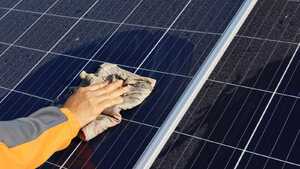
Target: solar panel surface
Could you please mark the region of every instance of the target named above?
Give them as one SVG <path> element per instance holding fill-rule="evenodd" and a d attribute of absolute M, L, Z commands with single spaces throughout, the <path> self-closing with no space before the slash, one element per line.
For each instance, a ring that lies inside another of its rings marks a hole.
<path fill-rule="evenodd" d="M 139 107 L 124 113 L 124 119 L 122 124 L 86 144 L 75 139 L 66 150 L 56 153 L 42 168 L 131 168 L 139 157 L 176 102 L 179 97 L 228 24 L 243 2 L 242 0 L 175 0 L 160 1 L 156 0 L 104 1 L 89 0 L 84 2 L 79 0 L 66 1 L 60 0 L 47 0 L 42 3 L 36 0 L 0 1 L 0 98 L 1 120 L 7 120 L 25 116 L 42 107 L 49 105 L 58 97 L 62 100 L 68 93 L 68 88 L 79 83 L 77 76 L 81 70 L 95 71 L 98 65 L 104 62 L 116 63 L 124 68 L 158 80 L 157 88 L 151 96 Z M 299 161 L 297 149 L 299 127 L 297 127 L 297 105 L 299 81 L 297 77 L 299 53 L 295 53 L 299 40 L 299 2 L 282 0 L 262 0 L 258 4 L 201 92 L 154 164 L 152 168 L 234 168 L 242 153 L 245 153 L 237 168 L 298 168 Z M 244 150 L 257 124 L 261 124 L 245 152 Z M 278 91 L 274 92 L 284 72 L 286 72 Z M 294 58 L 289 67 L 290 58 Z"/>
<path fill-rule="evenodd" d="M 240 168 L 273 168 L 300 168 L 299 161 L 299 127 L 297 123 L 298 99 L 299 88 L 296 87 L 300 82 L 297 78 L 297 65 L 299 61 L 299 19 L 300 13 L 299 2 L 293 1 L 266 1 L 259 1 L 237 36 L 228 49 L 218 65 L 184 117 L 152 168 Z"/>

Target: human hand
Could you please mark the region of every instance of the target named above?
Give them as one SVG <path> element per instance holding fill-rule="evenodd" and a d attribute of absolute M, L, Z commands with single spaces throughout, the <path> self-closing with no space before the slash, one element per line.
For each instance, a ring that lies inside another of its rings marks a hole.
<path fill-rule="evenodd" d="M 81 87 L 71 96 L 67 100 L 63 107 L 69 109 L 77 118 L 79 122 L 81 127 L 85 126 L 87 124 L 92 121 L 107 108 L 123 103 L 122 95 L 127 91 L 127 87 L 122 87 L 123 81 L 119 80 L 110 84 L 106 83 L 96 84 L 86 87 Z"/>

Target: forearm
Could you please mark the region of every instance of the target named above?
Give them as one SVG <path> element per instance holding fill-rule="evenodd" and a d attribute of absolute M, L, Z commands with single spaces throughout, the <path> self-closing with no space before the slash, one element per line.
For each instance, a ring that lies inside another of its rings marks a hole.
<path fill-rule="evenodd" d="M 73 114 L 66 109 L 59 109 L 55 107 L 46 107 L 48 108 L 41 109 L 28 117 L 18 119 L 11 121 L 0 122 L 0 168 L 35 168 L 43 163 L 54 153 L 68 146 L 73 138 L 76 136 L 80 128 L 79 123 Z"/>

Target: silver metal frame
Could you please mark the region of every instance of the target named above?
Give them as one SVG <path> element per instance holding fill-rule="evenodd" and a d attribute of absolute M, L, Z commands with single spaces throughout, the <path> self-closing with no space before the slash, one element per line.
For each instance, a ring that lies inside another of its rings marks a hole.
<path fill-rule="evenodd" d="M 258 0 L 245 0 L 245 1 L 240 8 L 212 50 L 204 62 L 201 66 L 188 86 L 175 105 L 162 125 L 156 133 L 135 165 L 133 169 L 149 169 L 172 134 L 181 120 L 201 89 L 216 66 L 219 61 L 234 38 L 241 27 L 252 10 L 256 4 Z"/>

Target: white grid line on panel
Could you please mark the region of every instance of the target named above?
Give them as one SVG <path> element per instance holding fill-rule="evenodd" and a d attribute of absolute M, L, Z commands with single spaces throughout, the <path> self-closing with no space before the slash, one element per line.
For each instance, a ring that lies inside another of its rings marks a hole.
<path fill-rule="evenodd" d="M 47 163 L 58 168 L 62 167 L 61 166 L 57 164 L 53 163 L 49 161 L 44 162 Z M 64 167 L 63 167 L 62 169 L 68 169 Z"/>
<path fill-rule="evenodd" d="M 207 139 L 189 134 L 182 132 L 176 130 L 174 133 L 175 133 L 193 138 L 197 140 L 199 140 L 215 144 L 225 147 L 230 148 L 236 150 L 242 151 L 244 149 L 239 148 L 229 145 L 222 143 L 221 143 Z M 248 153 L 266 158 L 292 165 L 300 167 L 300 164 L 294 163 L 287 160 L 283 160 L 278 158 L 273 158 L 275 157 L 265 155 L 251 151 L 246 150 L 246 153 Z M 126 121 L 141 125 L 149 127 L 158 129 L 159 127 L 157 126 L 141 122 L 129 119 L 127 119 L 123 118 L 124 121 Z M 18 93 L 46 101 L 53 102 L 53 100 L 49 100 L 49 99 L 34 95 L 24 92 L 14 90 L 14 92 Z M 11 90 L 10 89 L 0 86 L 0 88 L 7 90 Z M 50 162 L 48 160 L 47 163 L 53 164 L 55 163 Z M 60 167 L 60 165 L 55 164 L 56 165 Z M 67 167 L 62 167 L 65 168 Z"/>
<path fill-rule="evenodd" d="M 19 0 L 17 3 L 10 8 L 2 8 L 6 10 L 8 11 L 6 12 L 0 17 L 0 21 L 4 18 L 12 11 L 16 8 L 14 7 L 16 7 L 24 0 Z M 0 7 L 1 8 L 3 7 Z"/>
<path fill-rule="evenodd" d="M 272 95 L 269 101 L 262 114 L 251 135 L 246 145 L 243 149 L 241 155 L 240 155 L 238 160 L 236 164 L 235 165 L 234 169 L 238 169 L 237 168 L 250 144 L 257 130 L 260 125 L 260 124 L 270 105 L 273 100 L 273 99 L 281 84 L 287 72 L 295 57 L 297 52 L 298 52 L 300 45 L 300 43 L 299 43 L 296 50 L 295 50 L 294 54 L 290 60 L 289 63 L 286 68 L 277 85 L 274 91 L 273 93 L 272 91 Z"/>
<path fill-rule="evenodd" d="M 271 93 L 275 94 L 273 93 L 277 94 L 279 93 L 267 91 L 259 89 L 258 90 L 267 92 Z M 246 87 L 250 89 L 254 89 L 256 88 Z M 242 85 L 234 85 L 237 86 L 242 87 Z M 219 82 L 220 84 L 220 81 L 216 81 L 214 82 Z M 290 95 L 285 95 L 285 94 L 283 95 L 288 96 Z M 140 65 L 139 67 L 136 69 L 139 69 Z M 225 84 L 229 84 L 231 83 L 227 83 Z M 24 92 L 21 93 L 24 94 Z M 171 30 L 173 29 L 168 29 Z M 89 60 L 92 61 L 94 60 Z M 39 98 L 41 99 L 40 96 Z M 50 51 L 49 53 L 51 53 Z M 224 81 L 223 83 L 225 83 Z M 294 97 L 296 97 L 295 95 Z M 125 24 L 124 23 L 124 25 L 125 25 Z M 162 38 L 161 37 L 161 39 L 162 39 Z M 276 40 L 276 42 L 277 42 L 277 41 Z M 159 42 L 158 41 L 158 43 L 159 43 Z M 286 42 L 285 41 L 285 43 L 286 43 Z M 294 44 L 294 43 L 293 42 L 293 44 Z M 142 69 L 142 68 L 141 67 L 141 69 Z M 212 81 L 212 80 L 211 79 L 211 81 Z M 13 91 L 14 91 L 14 90 L 13 89 Z M 247 153 L 247 150 L 246 151 Z"/>
<path fill-rule="evenodd" d="M 245 86 L 246 85 L 237 84 L 230 82 L 226 82 L 218 80 L 212 79 L 208 79 L 208 81 L 219 83 L 221 84 L 234 86 L 243 88 L 247 88 L 247 89 L 259 91 L 268 93 L 272 93 L 272 91 L 268 90 L 261 89 L 253 87 Z M 185 78 L 189 78 L 190 79 L 194 77 L 186 75 L 185 75 L 177 73 L 174 73 L 156 70 L 145 68 L 140 68 L 140 70 L 148 71 L 149 72 L 158 73 L 166 75 L 176 76 Z M 68 54 L 65 54 L 57 52 L 49 52 L 50 54 L 59 55 L 70 58 L 79 60 L 88 61 L 89 59 L 76 56 Z M 36 49 L 31 47 L 27 47 L 19 45 L 14 45 L 12 46 L 21 48 L 35 51 L 42 52 L 46 53 L 47 51 L 46 50 Z M 290 95 L 292 94 L 287 94 L 279 92 L 276 92 L 277 96 L 278 95 L 300 99 L 300 96 Z M 115 63 L 118 65 L 122 67 L 133 68 L 131 69 L 135 69 L 138 67 L 132 66 L 131 66 Z M 90 61 L 94 62 L 103 63 L 107 63 L 107 62 L 99 60 L 93 59 Z M 0 43 L 1 44 L 8 45 L 11 43 L 1 42 Z M 13 91 L 21 92 L 22 91 L 14 90 Z M 7 89 L 12 90 L 12 89 L 7 88 Z M 3 85 L 2 88 L 4 88 Z"/>
<path fill-rule="evenodd" d="M 276 42 L 280 43 L 284 43 L 297 45 L 299 43 L 295 42 L 294 42 L 279 40 L 265 38 L 257 37 L 242 35 L 237 35 L 236 37 L 251 39 L 266 41 Z M 174 31 L 184 32 L 197 33 L 204 34 L 217 35 L 221 35 L 221 33 L 204 31 L 193 30 L 176 28 L 172 28 L 169 30 Z M 144 28 L 159 29 L 164 30 L 168 29 L 167 27 L 157 26 L 145 25 L 129 23 L 123 23 L 123 25 Z M 86 21 L 88 21 L 102 23 L 107 23 L 114 24 L 118 25 L 122 23 L 118 22 L 106 20 L 96 19 L 84 18 L 81 20 Z M 34 11 L 19 9 L 10 8 L 0 7 L 0 9 L 10 10 L 15 11 L 27 13 L 40 14 L 42 14 L 42 12 L 38 12 Z M 49 13 L 44 14 L 47 16 L 59 17 L 69 19 L 78 19 L 78 17 L 66 16 L 64 15 Z"/>
<path fill-rule="evenodd" d="M 19 39 L 23 37 L 26 33 L 27 32 L 43 17 L 45 13 L 53 7 L 59 0 L 57 0 L 53 2 L 47 9 L 47 11 L 46 9 L 42 15 L 41 15 L 28 27 L 27 28 L 22 34 L 18 36 L 14 42 L 8 45 L 8 46 L 0 55 L 0 57 L 4 55 Z M 28 73 L 24 75 L 26 76 L 23 76 L 21 80 L 10 90 L 9 91 L 0 101 L 0 105 L 13 91 L 14 90 L 15 90 L 18 84 L 22 82 L 21 81 L 25 79 L 25 78 L 33 69 L 33 68 L 28 72 L 26 72 Z M 38 61 L 37 65 L 39 63 Z M 16 102 L 15 103 L 16 105 Z"/>

